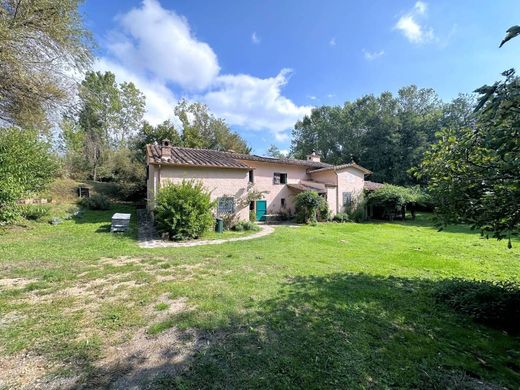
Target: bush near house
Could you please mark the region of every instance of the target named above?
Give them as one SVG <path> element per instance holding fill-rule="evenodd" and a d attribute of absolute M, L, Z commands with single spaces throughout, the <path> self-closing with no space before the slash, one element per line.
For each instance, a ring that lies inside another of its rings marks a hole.
<path fill-rule="evenodd" d="M 370 193 L 366 197 L 366 203 L 367 207 L 373 210 L 373 216 L 381 218 L 385 218 L 392 219 L 397 216 L 400 216 L 404 218 L 404 214 L 407 208 L 412 212 L 412 216 L 414 217 L 416 207 L 420 205 L 425 206 L 430 202 L 429 196 L 419 187 L 411 187 L 411 188 L 387 184 L 384 185 L 384 186 Z"/>
<path fill-rule="evenodd" d="M 96 194 L 86 198 L 82 198 L 79 202 L 80 205 L 88 209 L 93 210 L 109 210 L 111 207 L 111 203 L 109 199 L 106 195 L 100 194 Z"/>
<path fill-rule="evenodd" d="M 171 184 L 162 188 L 159 192 L 156 199 L 156 206 L 154 210 L 154 216 L 159 232 L 167 233 L 170 240 L 182 240 L 198 238 L 205 232 L 214 227 L 214 220 L 212 211 L 215 206 L 215 202 L 211 201 L 210 194 L 199 181 L 190 181 L 184 180 L 179 184 Z"/>
<path fill-rule="evenodd" d="M 317 193 L 313 191 L 304 191 L 295 196 L 296 221 L 300 223 L 316 223 L 318 219 L 326 221 L 329 215 L 328 205 L 325 199 Z"/>

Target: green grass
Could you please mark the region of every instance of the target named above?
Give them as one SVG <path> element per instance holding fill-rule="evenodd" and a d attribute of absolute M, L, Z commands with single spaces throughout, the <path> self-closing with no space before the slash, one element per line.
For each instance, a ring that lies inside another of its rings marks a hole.
<path fill-rule="evenodd" d="M 156 387 L 203 388 L 458 388 L 478 380 L 512 388 L 520 387 L 520 338 L 476 323 L 433 300 L 432 291 L 450 278 L 520 281 L 520 242 L 515 241 L 510 251 L 504 242 L 480 239 L 479 235 L 460 225 L 438 233 L 425 215 L 413 222 L 346 224 L 320 224 L 316 226 L 278 227 L 272 235 L 255 240 L 188 248 L 141 249 L 137 246 L 135 220 L 127 234 L 109 234 L 110 211 L 87 212 L 82 219 L 67 221 L 57 226 L 32 222 L 0 232 L 0 267 L 3 278 L 19 278 L 25 283 L 0 289 L 0 317 L 12 319 L 0 325 L 0 356 L 13 359 L 28 351 L 83 375 L 87 381 L 120 375 L 120 370 L 99 369 L 95 364 L 111 346 L 123 345 L 142 329 L 150 337 L 159 337 L 172 328 L 188 337 L 200 337 L 201 345 L 192 349 L 178 377 L 162 376 L 156 381 Z M 131 206 L 118 206 L 117 211 L 136 212 Z M 151 372 L 134 367 L 142 377 Z"/>

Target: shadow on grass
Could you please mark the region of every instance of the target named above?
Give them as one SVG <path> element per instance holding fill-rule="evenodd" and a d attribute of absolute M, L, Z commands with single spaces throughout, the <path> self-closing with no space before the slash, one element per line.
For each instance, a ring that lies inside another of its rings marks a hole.
<path fill-rule="evenodd" d="M 108 210 L 84 210 L 77 216 L 73 218 L 75 223 L 81 225 L 86 225 L 88 224 L 97 225 L 93 231 L 96 233 L 109 234 L 115 234 L 118 236 L 122 236 L 137 240 L 137 217 L 136 208 L 128 205 L 123 205 L 115 204 Z M 130 227 L 128 231 L 123 233 L 120 232 L 116 233 L 111 233 L 110 229 L 111 227 L 111 222 L 113 214 L 118 213 L 131 213 Z"/>
<path fill-rule="evenodd" d="M 236 312 L 229 326 L 204 332 L 198 329 L 196 346 L 182 360 L 166 359 L 152 367 L 142 364 L 147 358 L 138 354 L 127 360 L 125 367 L 105 367 L 91 372 L 87 382 L 101 385 L 95 378 L 104 378 L 103 387 L 121 383 L 121 374 L 142 382 L 152 381 L 152 388 L 407 388 L 466 388 L 499 389 L 498 385 L 516 388 L 520 382 L 520 339 L 479 325 L 443 306 L 435 304 L 432 291 L 443 283 L 411 279 L 378 277 L 361 274 L 334 274 L 326 276 L 295 277 L 287 281 L 274 299 L 255 303 L 251 297 L 250 307 Z M 194 328 L 209 318 L 212 312 L 195 311 L 176 316 L 171 324 Z M 173 355 L 180 345 L 173 343 L 170 348 Z"/>

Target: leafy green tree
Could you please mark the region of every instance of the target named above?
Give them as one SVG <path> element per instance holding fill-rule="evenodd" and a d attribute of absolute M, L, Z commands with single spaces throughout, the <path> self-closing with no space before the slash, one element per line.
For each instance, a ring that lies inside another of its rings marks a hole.
<path fill-rule="evenodd" d="M 0 223 L 10 222 L 18 216 L 18 211 L 16 207 L 16 201 L 23 197 L 36 193 L 44 189 L 50 182 L 56 173 L 58 166 L 50 151 L 50 146 L 39 139 L 36 131 L 26 130 L 18 128 L 6 128 L 0 130 Z"/>
<path fill-rule="evenodd" d="M 91 44 L 90 35 L 84 27 L 78 8 L 79 0 L 33 0 L 29 1 L 15 0 L 2 0 L 0 6 L 0 119 L 14 125 L 44 129 L 48 127 L 47 113 L 53 109 L 60 108 L 67 102 L 74 80 L 66 75 L 68 68 L 81 73 L 91 64 Z"/>
<path fill-rule="evenodd" d="M 179 133 L 172 122 L 169 119 L 156 126 L 154 126 L 145 121 L 137 135 L 132 140 L 132 147 L 139 161 L 145 164 L 146 151 L 145 149 L 147 144 L 161 143 L 161 141 L 166 139 L 170 141 L 172 146 L 182 146 L 182 142 Z"/>
<path fill-rule="evenodd" d="M 520 148 L 520 103 L 520 80 L 511 69 L 503 73 L 506 79 L 491 86 L 485 86 L 477 90 L 481 95 L 476 128 L 465 128 L 458 131 L 447 129 L 439 133 L 438 140 L 426 155 L 416 174 L 427 179 L 430 191 L 435 200 L 439 226 L 460 222 L 470 223 L 474 228 L 499 239 L 517 234 L 520 226 Z"/>
<path fill-rule="evenodd" d="M 119 85 L 120 104 L 120 108 L 118 112 L 118 127 L 116 131 L 117 137 L 116 141 L 121 145 L 126 146 L 128 140 L 140 130 L 143 124 L 143 116 L 145 112 L 145 98 L 143 93 L 131 82 L 124 82 Z"/>
<path fill-rule="evenodd" d="M 281 151 L 276 145 L 272 144 L 268 147 L 266 155 L 270 157 L 282 159 L 283 158 L 287 158 L 288 156 Z"/>
<path fill-rule="evenodd" d="M 250 153 L 250 149 L 238 133 L 231 131 L 223 119 L 216 117 L 210 113 L 207 106 L 199 102 L 191 103 L 182 99 L 174 109 L 174 114 L 178 117 L 182 125 L 181 142 L 184 147 L 213 149 L 225 151 L 232 150 L 239 153 Z"/>
<path fill-rule="evenodd" d="M 385 91 L 380 96 L 366 95 L 352 102 L 347 102 L 342 106 L 324 106 L 313 109 L 310 115 L 297 122 L 293 131 L 292 152 L 297 158 L 303 158 L 314 150 L 321 154 L 323 161 L 334 164 L 340 164 L 353 160 L 374 171 L 373 180 L 401 184 L 414 184 L 417 180 L 407 172 L 418 163 L 429 144 L 433 142 L 435 132 L 441 129 L 441 121 L 443 117 L 443 104 L 432 89 L 419 89 L 415 85 L 399 89 L 397 96 Z"/>

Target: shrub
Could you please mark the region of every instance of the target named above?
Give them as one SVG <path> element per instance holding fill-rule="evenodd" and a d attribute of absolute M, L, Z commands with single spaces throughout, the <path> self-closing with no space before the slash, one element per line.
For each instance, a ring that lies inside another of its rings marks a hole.
<path fill-rule="evenodd" d="M 348 222 L 349 222 L 350 219 L 348 214 L 346 213 L 338 213 L 333 217 L 333 221 L 341 223 Z"/>
<path fill-rule="evenodd" d="M 295 196 L 295 202 L 296 214 L 297 222 L 302 223 L 316 223 L 318 215 L 318 211 L 323 207 L 323 198 L 319 196 L 319 194 L 313 191 L 304 191 Z"/>
<path fill-rule="evenodd" d="M 169 238 L 173 240 L 182 240 L 196 238 L 200 237 L 204 232 L 212 228 L 215 222 L 212 213 L 215 203 L 211 201 L 209 192 L 205 190 L 201 182 L 184 180 L 179 184 L 171 184 L 161 189 L 158 194 L 156 200 L 156 206 L 154 210 L 155 220 L 159 231 L 163 233 L 167 233 Z"/>
<path fill-rule="evenodd" d="M 109 210 L 111 207 L 111 203 L 108 197 L 102 194 L 96 194 L 87 198 L 83 198 L 78 202 L 81 206 L 91 210 Z"/>
<path fill-rule="evenodd" d="M 331 218 L 331 213 L 329 209 L 327 201 L 324 197 L 320 196 L 319 197 L 319 203 L 317 215 L 317 219 L 320 221 L 327 221 Z"/>
<path fill-rule="evenodd" d="M 28 220 L 39 220 L 49 215 L 50 213 L 50 206 L 32 205 L 19 205 L 18 208 L 19 215 L 24 218 Z"/>
<path fill-rule="evenodd" d="M 418 186 L 409 188 L 395 185 L 385 184 L 384 186 L 368 194 L 366 204 L 371 207 L 379 209 L 382 213 L 381 217 L 386 217 L 393 218 L 394 215 L 399 214 L 407 208 L 410 208 L 413 215 L 415 210 L 418 206 L 427 207 L 431 207 L 431 198 Z"/>
<path fill-rule="evenodd" d="M 233 230 L 238 231 L 259 231 L 260 229 L 260 227 L 254 223 L 250 221 L 240 221 L 242 222 L 238 222 L 233 228 Z"/>
<path fill-rule="evenodd" d="M 462 313 L 468 315 L 476 321 L 506 330 L 513 331 L 517 334 L 520 330 L 520 286 L 512 282 L 469 281 L 461 279 L 444 280 L 434 291 L 434 296 L 437 302 L 443 303 Z"/>
<path fill-rule="evenodd" d="M 20 216 L 16 201 L 28 195 L 43 191 L 51 181 L 57 170 L 57 164 L 50 151 L 50 145 L 40 140 L 37 131 L 15 128 L 3 128 L 0 132 L 0 224 L 10 223 Z M 19 156 L 30 156 L 21 162 Z"/>
<path fill-rule="evenodd" d="M 54 225 L 58 225 L 62 223 L 64 221 L 60 218 L 58 217 L 54 217 L 49 220 L 49 224 Z"/>
<path fill-rule="evenodd" d="M 256 220 L 256 212 L 254 210 L 250 210 L 249 215 L 249 221 L 251 222 L 255 222 Z"/>
<path fill-rule="evenodd" d="M 364 201 L 360 201 L 351 207 L 349 211 L 347 212 L 349 216 L 349 219 L 357 223 L 361 222 L 365 220 L 366 220 L 366 214 L 365 210 L 366 204 Z"/>

